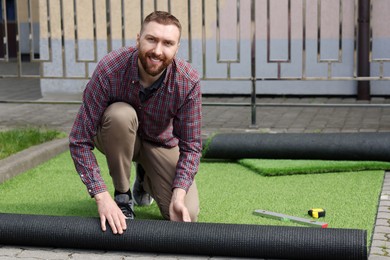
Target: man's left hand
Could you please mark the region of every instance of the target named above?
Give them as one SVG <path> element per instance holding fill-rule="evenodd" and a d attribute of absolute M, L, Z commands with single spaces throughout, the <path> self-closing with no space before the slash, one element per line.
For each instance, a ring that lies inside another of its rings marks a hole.
<path fill-rule="evenodd" d="M 182 189 L 176 187 L 173 191 L 171 202 L 169 208 L 170 220 L 173 221 L 187 222 L 191 222 L 191 220 L 188 209 L 185 205 L 185 201 L 186 191 Z"/>

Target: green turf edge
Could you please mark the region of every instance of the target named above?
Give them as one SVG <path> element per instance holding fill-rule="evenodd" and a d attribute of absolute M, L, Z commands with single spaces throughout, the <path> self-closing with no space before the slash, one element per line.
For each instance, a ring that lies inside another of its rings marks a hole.
<path fill-rule="evenodd" d="M 239 159 L 238 163 L 259 174 L 266 176 L 278 176 L 298 174 L 314 174 L 318 173 L 341 172 L 361 171 L 370 170 L 386 170 L 390 169 L 390 162 L 376 161 L 351 161 L 319 160 L 288 160 L 280 159 L 276 160 L 262 159 Z"/>
<path fill-rule="evenodd" d="M 203 142 L 202 149 L 202 157 L 206 157 L 208 151 L 213 138 L 217 135 L 217 133 L 213 133 L 206 139 L 201 141 Z"/>

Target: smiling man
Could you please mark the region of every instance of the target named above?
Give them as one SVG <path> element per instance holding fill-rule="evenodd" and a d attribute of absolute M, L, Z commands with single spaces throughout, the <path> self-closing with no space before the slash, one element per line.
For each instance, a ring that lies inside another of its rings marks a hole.
<path fill-rule="evenodd" d="M 136 47 L 125 47 L 107 54 L 98 64 L 83 93 L 83 102 L 77 115 L 69 137 L 71 154 L 77 170 L 91 197 L 96 200 L 102 230 L 106 231 L 107 222 L 115 234 L 122 234 L 127 227 L 125 219 L 134 219 L 133 206 L 134 202 L 141 206 L 150 205 L 155 200 L 163 217 L 173 221 L 196 221 L 199 213 L 199 204 L 198 193 L 194 177 L 198 170 L 201 153 L 201 92 L 199 74 L 186 62 L 176 57 L 180 45 L 181 25 L 177 18 L 166 12 L 156 11 L 146 17 L 138 34 Z M 105 154 L 110 174 L 115 190 L 114 197 L 107 190 L 107 186 L 101 176 L 99 167 L 92 151 L 95 147 Z M 136 162 L 136 175 L 132 193 L 130 189 L 131 163 Z"/>

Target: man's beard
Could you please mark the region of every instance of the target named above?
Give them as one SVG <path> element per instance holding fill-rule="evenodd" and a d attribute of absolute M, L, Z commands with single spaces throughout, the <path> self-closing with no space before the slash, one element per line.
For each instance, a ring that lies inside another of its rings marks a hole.
<path fill-rule="evenodd" d="M 141 51 L 139 53 L 139 59 L 143 68 L 145 72 L 152 76 L 156 76 L 163 72 L 168 66 L 172 61 L 172 59 L 167 59 L 164 55 L 158 56 L 154 55 L 152 51 L 147 52 L 145 53 Z M 148 64 L 148 60 L 149 58 L 153 59 L 157 59 L 163 62 L 162 63 L 158 67 Z"/>

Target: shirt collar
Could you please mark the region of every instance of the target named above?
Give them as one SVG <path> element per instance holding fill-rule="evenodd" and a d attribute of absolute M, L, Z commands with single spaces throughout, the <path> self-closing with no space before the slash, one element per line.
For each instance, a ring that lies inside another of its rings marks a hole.
<path fill-rule="evenodd" d="M 167 70 L 164 70 L 164 71 L 156 81 L 149 87 L 151 91 L 152 91 L 159 88 L 162 84 L 163 81 L 165 81 Z"/>

